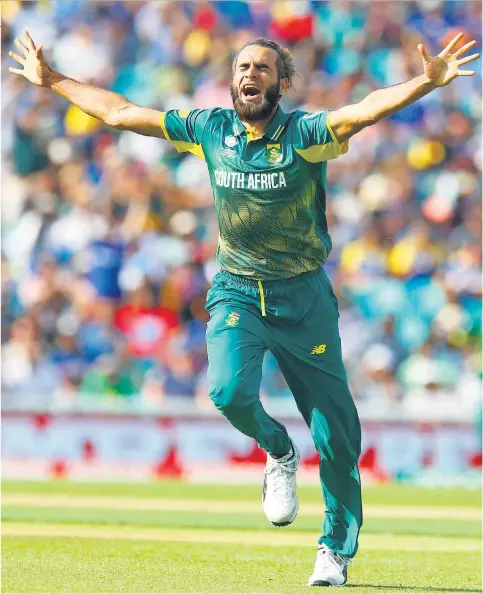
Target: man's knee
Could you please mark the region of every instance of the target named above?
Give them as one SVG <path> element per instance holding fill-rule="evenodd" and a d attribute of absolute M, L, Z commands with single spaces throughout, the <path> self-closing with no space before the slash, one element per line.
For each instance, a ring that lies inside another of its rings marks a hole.
<path fill-rule="evenodd" d="M 342 461 L 345 459 L 352 464 L 352 461 L 357 460 L 360 454 L 360 424 L 357 416 L 349 415 L 349 418 L 339 419 L 332 418 L 330 422 L 319 410 L 314 409 L 312 413 L 312 421 L 310 425 L 311 432 L 315 446 L 322 460 L 332 461 L 337 460 Z"/>
<path fill-rule="evenodd" d="M 233 409 L 239 408 L 248 403 L 251 399 L 246 391 L 242 381 L 236 376 L 225 379 L 217 383 L 217 385 L 211 389 L 210 396 L 216 408 L 226 416 L 228 416 Z"/>

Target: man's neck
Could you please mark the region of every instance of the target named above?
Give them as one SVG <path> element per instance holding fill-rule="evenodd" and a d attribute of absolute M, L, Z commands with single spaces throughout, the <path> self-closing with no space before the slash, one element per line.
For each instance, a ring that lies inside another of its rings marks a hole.
<path fill-rule="evenodd" d="M 270 116 L 266 119 L 248 122 L 241 120 L 246 129 L 250 132 L 254 139 L 260 138 L 263 134 L 278 110 L 278 104 L 272 112 Z"/>

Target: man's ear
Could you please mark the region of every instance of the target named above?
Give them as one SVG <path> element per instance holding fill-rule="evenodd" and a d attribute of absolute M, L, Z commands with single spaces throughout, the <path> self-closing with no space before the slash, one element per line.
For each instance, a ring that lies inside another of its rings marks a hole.
<path fill-rule="evenodd" d="M 282 94 L 284 93 L 289 89 L 289 85 L 288 80 L 287 78 L 282 78 L 280 84 L 280 89 Z"/>

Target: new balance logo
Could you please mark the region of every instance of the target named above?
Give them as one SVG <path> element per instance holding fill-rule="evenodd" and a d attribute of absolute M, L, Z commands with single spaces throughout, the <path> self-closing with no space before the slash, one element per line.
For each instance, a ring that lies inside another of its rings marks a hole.
<path fill-rule="evenodd" d="M 318 345 L 314 346 L 311 352 L 312 355 L 320 355 L 324 353 L 325 353 L 327 344 L 320 344 L 322 345 Z"/>

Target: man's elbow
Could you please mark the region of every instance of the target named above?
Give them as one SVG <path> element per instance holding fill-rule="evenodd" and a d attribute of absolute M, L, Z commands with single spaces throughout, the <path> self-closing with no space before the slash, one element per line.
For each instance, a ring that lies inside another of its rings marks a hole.
<path fill-rule="evenodd" d="M 121 102 L 117 105 L 110 108 L 107 113 L 104 119 L 104 123 L 113 128 L 119 130 L 123 130 L 128 128 L 127 119 L 131 113 L 130 109 L 133 105 L 127 100 L 123 96 Z"/>
<path fill-rule="evenodd" d="M 110 110 L 107 114 L 104 119 L 104 123 L 110 127 L 119 130 L 123 130 L 123 121 L 119 110 Z"/>

